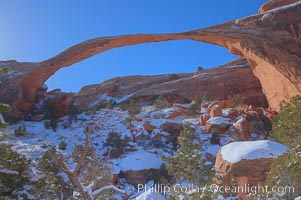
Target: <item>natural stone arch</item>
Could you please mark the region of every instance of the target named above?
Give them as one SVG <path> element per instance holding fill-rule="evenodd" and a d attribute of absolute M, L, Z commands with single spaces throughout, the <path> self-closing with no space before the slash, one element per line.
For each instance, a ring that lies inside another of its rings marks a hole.
<path fill-rule="evenodd" d="M 254 73 L 259 79 L 272 109 L 278 110 L 280 102 L 301 93 L 301 71 L 299 65 L 301 62 L 301 42 L 300 38 L 301 32 L 301 15 L 301 3 L 297 5 L 275 11 L 269 11 L 238 20 L 203 29 L 173 34 L 160 34 L 156 35 L 148 34 L 129 35 L 113 37 L 105 37 L 89 40 L 76 45 L 66 50 L 54 57 L 39 63 L 26 63 L 26 68 L 19 69 L 23 63 L 15 64 L 16 70 L 23 71 L 24 74 L 8 84 L 5 88 L 14 88 L 17 93 L 12 97 L 10 103 L 14 103 L 16 109 L 22 111 L 29 111 L 34 102 L 35 93 L 46 80 L 61 68 L 66 67 L 95 55 L 114 48 L 144 43 L 172 40 L 189 39 L 202 42 L 210 43 L 228 48 L 231 53 L 243 56 L 247 59 L 252 67 Z M 7 89 L 2 91 L 9 91 Z"/>

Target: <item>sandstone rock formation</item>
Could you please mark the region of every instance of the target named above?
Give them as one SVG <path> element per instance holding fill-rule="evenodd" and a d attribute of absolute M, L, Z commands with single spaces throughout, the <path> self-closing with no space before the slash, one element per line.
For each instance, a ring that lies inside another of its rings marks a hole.
<path fill-rule="evenodd" d="M 300 0 L 270 0 L 268 1 L 262 5 L 259 9 L 259 13 L 265 12 L 279 7 L 288 5 L 294 3 L 298 2 Z"/>
<path fill-rule="evenodd" d="M 151 125 L 149 121 L 145 122 L 143 126 L 145 130 L 147 130 L 150 134 L 156 127 L 152 125 Z"/>
<path fill-rule="evenodd" d="M 232 124 L 230 119 L 229 118 L 219 117 L 212 117 L 214 118 L 210 118 L 206 123 L 206 128 L 208 132 L 212 132 L 223 133 L 228 130 L 228 129 L 231 125 Z"/>
<path fill-rule="evenodd" d="M 185 99 L 190 101 L 198 98 L 200 99 L 207 95 L 214 99 L 227 99 L 231 96 L 238 95 L 242 102 L 249 104 L 260 105 L 267 106 L 266 99 L 263 93 L 258 79 L 254 76 L 250 67 L 245 59 L 239 59 L 222 66 L 202 71 L 198 75 L 167 82 L 141 90 L 132 96 L 132 98 L 146 100 L 151 100 L 155 96 L 164 96 L 170 100 Z M 227 105 L 228 101 L 214 102 L 219 103 L 222 107 Z"/>
<path fill-rule="evenodd" d="M 215 167 L 218 169 L 217 176 L 221 178 L 220 181 L 225 186 L 231 186 L 233 180 L 235 180 L 238 186 L 245 189 L 245 186 L 256 186 L 260 183 L 266 179 L 267 174 L 270 170 L 271 165 L 275 158 L 284 153 L 288 149 L 281 144 L 273 142 L 266 140 L 260 140 L 258 141 L 234 142 L 229 144 L 222 147 L 218 153 L 216 157 Z M 239 195 L 243 197 L 249 192 L 240 190 Z"/>
<path fill-rule="evenodd" d="M 248 140 L 250 136 L 250 122 L 248 122 L 245 116 L 241 116 L 241 118 L 234 124 L 233 125 L 234 128 L 237 133 L 238 138 L 236 139 L 239 140 Z"/>
<path fill-rule="evenodd" d="M 229 118 L 233 120 L 238 116 L 238 112 L 237 109 L 233 108 L 226 108 L 228 109 L 224 109 L 223 112 L 223 116 Z"/>
<path fill-rule="evenodd" d="M 124 155 L 121 159 L 120 157 L 119 164 L 120 170 L 118 174 L 120 178 L 126 178 L 128 183 L 132 184 L 135 188 L 136 187 L 140 184 L 144 184 L 151 180 L 152 180 L 154 174 L 160 167 L 162 163 L 162 161 L 159 155 L 151 153 L 141 150 L 138 151 L 129 153 L 130 154 Z"/>
<path fill-rule="evenodd" d="M 139 184 L 145 184 L 152 179 L 157 170 L 153 169 L 145 169 L 141 170 L 134 170 L 122 171 L 119 173 L 119 177 L 121 178 L 125 178 L 127 181 L 129 183 L 135 187 L 138 187 Z"/>
<path fill-rule="evenodd" d="M 212 118 L 213 117 L 217 117 L 222 116 L 222 108 L 218 105 L 216 105 L 212 107 L 210 111 L 210 117 Z"/>
<path fill-rule="evenodd" d="M 301 94 L 301 71 L 300 67 L 301 59 L 301 41 L 300 37 L 301 31 L 301 2 L 299 1 L 289 6 L 284 6 L 277 9 L 269 10 L 269 7 L 260 9 L 261 13 L 212 27 L 180 33 L 151 35 L 146 34 L 96 38 L 78 44 L 68 49 L 54 57 L 42 62 L 36 63 L 21 63 L 14 61 L 5 61 L 0 63 L 1 67 L 10 67 L 11 73 L 7 75 L 1 75 L 0 78 L 4 86 L 1 90 L 0 101 L 12 104 L 15 117 L 22 112 L 28 112 L 32 107 L 35 101 L 35 96 L 36 92 L 48 78 L 61 68 L 66 67 L 95 55 L 111 49 L 123 46 L 152 42 L 157 42 L 171 40 L 189 39 L 197 41 L 210 43 L 222 46 L 228 48 L 231 53 L 243 56 L 247 59 L 250 64 L 255 75 L 259 79 L 270 106 L 273 110 L 278 110 L 280 102 L 288 99 L 297 94 Z M 284 5 L 295 1 L 274 0 L 269 4 L 271 8 Z"/>
<path fill-rule="evenodd" d="M 202 126 L 206 125 L 206 123 L 209 119 L 210 117 L 208 113 L 205 113 L 201 114 L 199 121 L 199 124 Z"/>

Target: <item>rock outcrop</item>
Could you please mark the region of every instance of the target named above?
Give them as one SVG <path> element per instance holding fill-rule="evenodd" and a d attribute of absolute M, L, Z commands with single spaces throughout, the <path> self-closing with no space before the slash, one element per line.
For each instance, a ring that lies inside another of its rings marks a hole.
<path fill-rule="evenodd" d="M 141 90 L 132 96 L 132 98 L 145 100 L 146 99 L 152 100 L 154 96 L 164 96 L 171 99 L 169 100 L 178 99 L 185 99 L 190 101 L 198 98 L 201 99 L 205 96 L 208 96 L 212 99 L 227 99 L 232 97 L 230 96 L 239 96 L 239 99 L 246 104 L 261 105 L 265 107 L 267 106 L 266 98 L 262 92 L 262 89 L 259 80 L 254 76 L 250 67 L 246 60 L 241 58 L 222 66 L 205 70 L 197 75 L 172 81 L 157 85 Z M 222 107 L 226 105 L 228 101 L 215 102 L 220 103 Z"/>
<path fill-rule="evenodd" d="M 278 8 L 282 6 L 284 6 L 298 2 L 300 0 L 270 0 L 268 1 L 262 5 L 259 9 L 259 13 L 265 12 L 270 10 Z"/>
<path fill-rule="evenodd" d="M 147 183 L 148 181 L 152 180 L 157 170 L 153 169 L 146 169 L 142 170 L 135 170 L 121 171 L 119 175 L 120 178 L 125 178 L 127 181 L 129 183 L 135 187 L 138 187 L 139 184 L 143 184 L 143 185 Z"/>
<path fill-rule="evenodd" d="M 214 118 L 210 118 L 206 123 L 206 128 L 208 132 L 212 132 L 223 133 L 228 130 L 232 123 L 230 119 L 229 118 L 219 117 L 212 117 Z"/>
<path fill-rule="evenodd" d="M 287 149 L 284 145 L 266 140 L 261 140 L 257 141 L 235 142 L 229 144 L 222 147 L 218 153 L 216 157 L 215 167 L 218 168 L 217 177 L 220 177 L 220 182 L 225 186 L 231 186 L 234 179 L 239 187 L 244 188 L 256 186 L 260 183 L 266 179 L 267 174 L 270 170 L 272 162 L 280 155 L 286 152 Z M 239 194 L 242 198 L 249 192 L 240 190 Z"/>
<path fill-rule="evenodd" d="M 120 158 L 119 163 L 120 170 L 118 174 L 120 178 L 126 178 L 128 182 L 129 183 L 136 187 L 140 184 L 144 184 L 153 179 L 153 177 L 155 173 L 160 167 L 162 163 L 162 161 L 159 155 L 140 150 L 141 151 L 132 152 Z"/>
<path fill-rule="evenodd" d="M 269 7 L 261 9 L 261 13 L 212 27 L 180 33 L 172 34 L 163 34 L 153 35 L 149 34 L 129 35 L 113 37 L 104 37 L 89 40 L 76 45 L 68 49 L 54 57 L 42 62 L 36 63 L 21 63 L 14 61 L 5 61 L 0 63 L 0 67 L 9 67 L 12 72 L 7 75 L 1 75 L 0 80 L 4 83 L 0 93 L 0 101 L 12 104 L 15 116 L 30 110 L 34 104 L 36 92 L 48 78 L 61 68 L 66 67 L 100 53 L 115 48 L 130 45 L 152 42 L 157 42 L 171 40 L 189 39 L 197 41 L 211 43 L 228 48 L 231 53 L 243 56 L 247 59 L 250 64 L 255 75 L 259 79 L 270 106 L 273 110 L 278 110 L 281 101 L 290 99 L 294 95 L 301 94 L 301 41 L 300 37 L 301 33 L 301 2 L 299 1 L 290 5 L 285 4 L 295 1 L 280 1 L 275 0 L 272 2 L 287 2 L 285 3 L 270 3 L 271 8 L 278 6 L 286 5 L 275 9 L 269 10 Z"/>

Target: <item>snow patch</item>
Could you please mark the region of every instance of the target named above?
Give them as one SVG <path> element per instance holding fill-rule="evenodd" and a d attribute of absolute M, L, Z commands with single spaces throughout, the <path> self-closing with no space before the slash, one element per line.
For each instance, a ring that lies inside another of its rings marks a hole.
<path fill-rule="evenodd" d="M 19 173 L 20 172 L 6 169 L 2 169 L 0 172 L 4 174 L 14 175 L 18 175 Z"/>
<path fill-rule="evenodd" d="M 233 142 L 222 147 L 221 150 L 221 155 L 223 159 L 231 163 L 236 163 L 244 159 L 250 160 L 262 158 L 276 158 L 284 153 L 288 150 L 287 147 L 279 143 L 274 142 L 267 140 L 260 140 L 256 141 Z"/>
<path fill-rule="evenodd" d="M 207 122 L 207 123 L 217 125 L 227 124 L 231 124 L 231 119 L 223 117 L 214 117 L 210 118 Z"/>
<path fill-rule="evenodd" d="M 162 163 L 163 163 L 159 155 L 152 153 L 147 152 L 143 150 L 141 150 L 125 155 L 127 156 L 121 159 L 120 158 L 119 164 L 120 170 L 125 171 L 131 170 L 135 171 L 147 169 L 159 169 Z"/>

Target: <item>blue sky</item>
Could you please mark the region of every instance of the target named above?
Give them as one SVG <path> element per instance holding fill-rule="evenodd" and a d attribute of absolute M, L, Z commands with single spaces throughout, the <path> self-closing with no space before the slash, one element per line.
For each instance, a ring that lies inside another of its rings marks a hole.
<path fill-rule="evenodd" d="M 160 33 L 179 32 L 206 27 L 232 20 L 256 13 L 260 6 L 265 0 L 173 0 L 48 0 L 0 0 L 0 60 L 7 60 L 12 59 L 24 62 L 31 61 L 41 61 L 51 57 L 77 43 L 96 37 L 143 33 Z M 77 91 L 83 86 L 90 84 L 98 83 L 113 77 L 137 74 L 146 75 L 185 72 L 194 72 L 199 65 L 208 68 L 220 65 L 232 60 L 236 57 L 222 47 L 185 40 L 156 43 L 152 43 L 119 48 L 103 53 L 59 71 L 47 81 L 48 89 L 60 88 L 64 91 Z"/>

